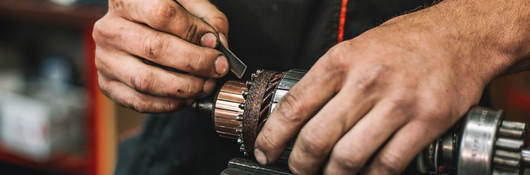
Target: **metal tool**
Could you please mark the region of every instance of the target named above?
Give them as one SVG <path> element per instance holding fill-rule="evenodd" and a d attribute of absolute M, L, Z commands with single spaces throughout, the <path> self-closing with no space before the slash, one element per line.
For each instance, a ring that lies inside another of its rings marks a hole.
<path fill-rule="evenodd" d="M 530 166 L 530 150 L 523 149 L 523 139 L 526 132 L 526 123 L 503 120 L 502 111 L 498 111 L 479 107 L 472 107 L 462 120 L 441 137 L 430 144 L 422 151 L 406 170 L 405 174 L 450 174 L 467 175 L 482 174 L 487 175 L 496 174 L 515 175 L 520 174 L 522 168 Z M 278 102 L 305 74 L 304 70 L 294 69 L 286 72 L 280 72 L 265 70 L 259 70 L 252 74 L 250 80 L 244 83 L 237 81 L 228 81 L 220 89 L 213 101 L 201 101 L 193 105 L 198 109 L 211 112 L 216 131 L 221 137 L 233 140 L 240 144 L 240 151 L 248 158 L 235 158 L 230 161 L 227 168 L 222 174 L 227 175 L 254 174 L 290 174 L 287 168 L 287 161 L 293 142 L 288 146 L 275 166 L 261 166 L 250 160 L 255 140 L 259 131 Z"/>
<path fill-rule="evenodd" d="M 241 79 L 244 75 L 246 71 L 247 67 L 248 66 L 231 51 L 223 45 L 219 38 L 219 36 L 217 36 L 217 47 L 214 49 L 218 50 L 223 53 L 223 54 L 227 59 L 230 69 L 230 70 L 237 78 Z M 145 63 L 149 65 L 151 65 L 159 67 L 169 71 L 176 72 L 183 72 L 174 68 L 162 65 L 159 64 L 142 58 L 141 60 Z"/>
<path fill-rule="evenodd" d="M 217 36 L 217 44 L 218 42 L 216 49 L 222 52 L 223 54 L 227 59 L 230 69 L 231 72 L 235 74 L 234 75 L 240 79 L 243 77 L 246 71 L 247 67 L 247 65 L 240 59 L 230 50 L 223 45 L 219 38 L 219 36 Z"/>

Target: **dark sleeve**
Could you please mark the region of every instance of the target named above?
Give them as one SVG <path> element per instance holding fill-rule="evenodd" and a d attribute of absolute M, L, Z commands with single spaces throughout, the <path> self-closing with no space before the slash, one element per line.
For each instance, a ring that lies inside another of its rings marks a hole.
<path fill-rule="evenodd" d="M 221 138 L 217 136 L 212 126 L 212 122 L 207 114 L 198 113 L 189 109 L 185 109 L 179 112 L 165 114 L 153 115 L 149 116 L 141 134 L 125 141 L 120 145 L 115 175 L 143 175 L 147 174 L 152 175 L 187 174 L 219 174 L 226 166 L 229 159 L 238 155 L 239 150 L 237 145 Z"/>

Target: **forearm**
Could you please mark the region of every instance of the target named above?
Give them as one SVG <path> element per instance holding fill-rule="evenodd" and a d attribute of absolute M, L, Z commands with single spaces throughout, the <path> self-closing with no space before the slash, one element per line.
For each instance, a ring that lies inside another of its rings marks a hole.
<path fill-rule="evenodd" d="M 530 70 L 530 2 L 525 0 L 446 0 L 429 8 L 399 17 L 387 23 L 400 24 L 396 21 L 409 20 L 402 24 L 414 26 L 410 29 L 422 35 L 427 42 L 433 42 L 442 47 L 452 55 L 460 58 L 460 63 L 468 66 L 472 66 L 472 70 L 480 71 L 484 71 L 484 78 L 489 79 L 502 73 L 519 71 Z M 436 49 L 431 52 L 437 52 Z"/>

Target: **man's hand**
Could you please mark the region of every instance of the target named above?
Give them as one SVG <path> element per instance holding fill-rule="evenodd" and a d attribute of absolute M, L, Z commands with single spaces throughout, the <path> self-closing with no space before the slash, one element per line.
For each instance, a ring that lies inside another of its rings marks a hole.
<path fill-rule="evenodd" d="M 225 43 L 228 30 L 228 23 L 225 15 L 207 0 L 148 0 L 109 0 L 109 9 L 107 14 L 94 25 L 93 36 L 96 43 L 96 56 L 95 61 L 98 72 L 99 88 L 108 96 L 117 102 L 140 112 L 166 112 L 175 110 L 184 104 L 189 103 L 195 98 L 210 93 L 215 87 L 215 79 L 223 76 L 227 73 L 228 65 L 226 58 L 218 51 L 214 49 L 217 43 L 217 32 Z M 180 72 L 169 71 L 156 66 L 146 64 L 142 59 L 175 69 Z"/>
<path fill-rule="evenodd" d="M 271 163 L 279 157 L 289 140 L 299 133 L 289 159 L 289 167 L 294 174 L 315 174 L 322 166 L 325 174 L 355 174 L 359 172 L 370 174 L 397 174 L 405 168 L 418 152 L 453 125 L 471 106 L 477 103 L 486 84 L 497 75 L 518 60 L 530 55 L 530 40 L 529 23 L 530 6 L 527 1 L 469 1 L 447 0 L 433 7 L 414 13 L 398 17 L 351 40 L 343 42 L 330 49 L 284 97 L 268 119 L 257 138 L 254 153 L 257 160 L 262 164 Z M 500 17 L 502 13 L 512 18 Z"/>

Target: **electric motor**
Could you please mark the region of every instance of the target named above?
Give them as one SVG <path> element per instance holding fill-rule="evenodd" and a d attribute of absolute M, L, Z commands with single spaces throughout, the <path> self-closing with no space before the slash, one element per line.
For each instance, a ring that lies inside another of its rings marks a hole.
<path fill-rule="evenodd" d="M 462 120 L 441 137 L 426 147 L 411 164 L 408 169 L 409 173 L 420 174 L 457 174 L 461 175 L 482 174 L 520 174 L 521 168 L 530 165 L 530 151 L 523 150 L 523 140 L 526 130 L 526 124 L 524 123 L 503 120 L 502 111 L 498 111 L 479 107 L 473 107 Z M 306 71 L 298 69 L 293 69 L 285 72 L 281 72 L 266 70 L 259 70 L 252 74 L 250 80 L 246 82 L 234 81 L 227 81 L 219 90 L 212 101 L 202 101 L 193 105 L 198 109 L 211 112 L 216 131 L 219 136 L 233 140 L 240 144 L 240 151 L 246 156 L 252 156 L 253 146 L 258 133 L 272 111 L 281 99 L 304 75 Z M 293 143 L 292 141 L 279 159 L 280 163 L 286 164 Z"/>

